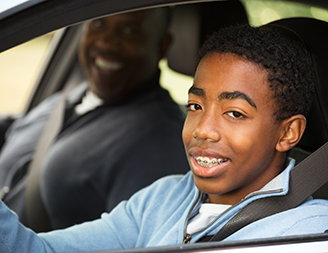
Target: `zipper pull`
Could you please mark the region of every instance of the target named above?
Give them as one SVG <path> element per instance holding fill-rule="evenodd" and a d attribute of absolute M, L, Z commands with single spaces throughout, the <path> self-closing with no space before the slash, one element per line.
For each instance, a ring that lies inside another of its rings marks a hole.
<path fill-rule="evenodd" d="M 187 233 L 186 233 L 184 237 L 183 244 L 189 244 L 191 239 L 191 235 Z"/>

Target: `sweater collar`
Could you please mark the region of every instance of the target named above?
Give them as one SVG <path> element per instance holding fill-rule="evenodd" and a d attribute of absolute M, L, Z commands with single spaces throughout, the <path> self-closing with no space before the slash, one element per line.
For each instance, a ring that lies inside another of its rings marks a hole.
<path fill-rule="evenodd" d="M 290 171 L 294 168 L 295 162 L 296 161 L 292 158 L 288 158 L 288 164 L 287 166 L 282 172 L 269 182 L 262 188 L 258 191 L 253 192 L 246 196 L 245 198 L 247 198 L 252 195 L 264 193 L 269 192 L 274 192 L 279 191 L 285 194 L 287 194 L 288 193 L 289 185 Z"/>
<path fill-rule="evenodd" d="M 287 163 L 288 164 L 286 168 L 278 175 L 274 178 L 258 191 L 255 191 L 249 194 L 242 200 L 241 201 L 248 199 L 252 201 L 255 200 L 252 198 L 260 198 L 275 195 L 285 195 L 288 193 L 289 187 L 290 172 L 294 167 L 295 163 L 294 159 L 289 157 Z M 200 192 L 200 197 L 198 200 L 198 207 L 208 198 L 207 194 L 204 193 L 199 191 L 195 184 L 194 186 L 197 192 Z"/>

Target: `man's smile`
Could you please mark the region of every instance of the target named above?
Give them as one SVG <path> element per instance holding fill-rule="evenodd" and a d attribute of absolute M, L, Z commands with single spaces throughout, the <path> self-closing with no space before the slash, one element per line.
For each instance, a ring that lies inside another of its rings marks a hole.
<path fill-rule="evenodd" d="M 123 68 L 123 64 L 119 62 L 106 59 L 105 59 L 101 57 L 96 57 L 95 60 L 95 66 L 101 70 L 104 71 L 117 71 Z"/>

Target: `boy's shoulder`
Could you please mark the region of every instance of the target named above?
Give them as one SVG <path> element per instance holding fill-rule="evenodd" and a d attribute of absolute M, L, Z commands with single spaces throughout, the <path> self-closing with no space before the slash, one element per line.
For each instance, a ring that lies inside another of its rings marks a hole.
<path fill-rule="evenodd" d="M 166 176 L 157 180 L 153 183 L 134 194 L 126 203 L 129 208 L 134 207 L 131 209 L 135 210 L 147 208 L 151 208 L 154 203 L 156 203 L 156 209 L 167 208 L 162 204 L 165 202 L 175 203 L 177 204 L 181 202 L 181 199 L 188 199 L 192 200 L 197 193 L 198 195 L 198 190 L 195 185 L 193 180 L 192 173 L 189 171 L 188 173 L 179 175 L 172 175 Z"/>
<path fill-rule="evenodd" d="M 146 192 L 148 195 L 149 193 L 154 194 L 159 193 L 164 191 L 166 194 L 170 194 L 172 191 L 172 194 L 177 191 L 181 193 L 185 192 L 189 192 L 196 187 L 194 183 L 193 178 L 191 171 L 190 171 L 185 174 L 168 175 L 157 180 L 149 186 L 143 189 L 142 191 Z"/>
<path fill-rule="evenodd" d="M 299 206 L 295 208 L 280 213 L 272 217 L 272 221 L 276 220 L 276 222 L 280 224 L 281 228 L 280 236 L 298 235 L 303 234 L 324 233 L 328 228 L 328 201 L 326 200 L 309 198 L 309 199 Z"/>
<path fill-rule="evenodd" d="M 324 233 L 328 228 L 328 200 L 314 199 L 310 198 L 299 206 L 295 208 L 270 216 L 252 223 L 242 229 L 231 236 L 229 239 L 233 240 L 236 239 L 262 238 L 308 234 Z"/>

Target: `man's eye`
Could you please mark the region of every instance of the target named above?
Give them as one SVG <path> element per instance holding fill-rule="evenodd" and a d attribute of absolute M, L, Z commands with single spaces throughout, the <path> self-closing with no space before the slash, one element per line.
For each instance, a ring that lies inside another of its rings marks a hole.
<path fill-rule="evenodd" d="M 202 109 L 200 105 L 196 104 L 188 104 L 187 107 L 188 111 L 194 111 Z"/>
<path fill-rule="evenodd" d="M 130 26 L 125 26 L 123 29 L 123 33 L 126 35 L 137 35 L 138 33 L 138 29 L 136 27 Z"/>
<path fill-rule="evenodd" d="M 92 23 L 93 27 L 100 28 L 100 27 L 104 27 L 105 25 L 105 24 L 102 20 L 98 19 L 97 20 L 93 20 Z"/>
<path fill-rule="evenodd" d="M 232 117 L 235 118 L 244 118 L 245 116 L 239 112 L 235 111 L 230 111 L 232 112 L 228 112 L 227 114 Z"/>

